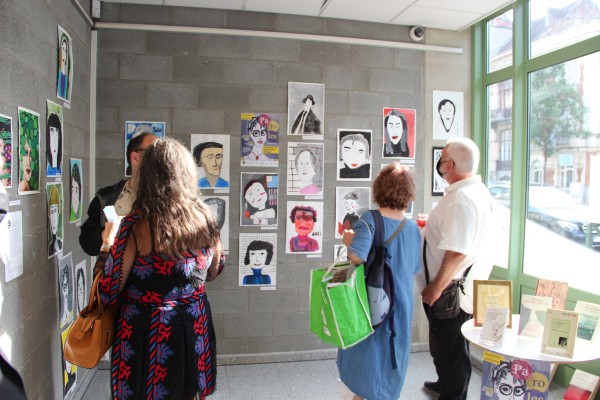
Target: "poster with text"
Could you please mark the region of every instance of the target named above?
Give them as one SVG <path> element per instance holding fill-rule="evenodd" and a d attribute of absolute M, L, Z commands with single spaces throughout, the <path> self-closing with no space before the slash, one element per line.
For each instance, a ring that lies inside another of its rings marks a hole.
<path fill-rule="evenodd" d="M 325 85 L 314 83 L 288 82 L 288 135 L 296 135 L 313 139 L 323 139 L 324 131 L 324 123 Z"/>
<path fill-rule="evenodd" d="M 25 195 L 39 193 L 40 189 L 40 156 L 39 152 L 40 136 L 39 128 L 40 126 L 39 115 L 37 112 L 20 107 L 18 107 L 19 123 L 19 178 L 18 195 Z"/>
<path fill-rule="evenodd" d="M 62 176 L 63 135 L 63 107 L 49 100 L 47 100 L 46 140 L 46 177 L 59 178 Z"/>
<path fill-rule="evenodd" d="M 464 97 L 463 92 L 443 91 L 433 90 L 433 105 L 432 113 L 433 119 L 432 123 L 433 131 L 433 140 L 447 140 L 454 137 L 464 136 Z"/>
<path fill-rule="evenodd" d="M 48 258 L 51 258 L 62 252 L 63 248 L 64 229 L 63 228 L 63 187 L 62 182 L 48 182 L 46 186 L 47 214 L 48 222 L 47 228 L 48 248 Z"/>
<path fill-rule="evenodd" d="M 139 121 L 125 121 L 125 153 L 124 158 L 125 172 L 125 176 L 131 176 L 132 171 L 127 156 L 127 148 L 131 140 L 143 134 L 152 134 L 160 138 L 165 137 L 165 122 Z M 133 152 L 138 149 L 132 149 Z"/>
<path fill-rule="evenodd" d="M 382 155 L 383 159 L 390 158 L 411 159 L 415 159 L 416 127 L 416 110 L 412 109 L 392 108 L 386 106 L 383 110 L 383 150 Z"/>
<path fill-rule="evenodd" d="M 324 143 L 318 143 L 288 142 L 287 167 L 287 195 L 309 195 L 322 196 L 323 192 L 324 182 L 323 178 L 324 172 Z"/>
<path fill-rule="evenodd" d="M 0 114 L 0 181 L 4 186 L 6 188 L 12 188 L 12 149 L 13 145 L 12 126 L 12 118 L 8 116 Z"/>
<path fill-rule="evenodd" d="M 207 204 L 214 214 L 220 231 L 220 235 L 223 247 L 223 252 L 228 255 L 229 251 L 229 196 L 205 195 L 207 196 L 201 196 L 202 200 Z"/>
<path fill-rule="evenodd" d="M 199 177 L 198 186 L 202 189 L 215 190 L 222 189 L 227 192 L 230 187 L 230 177 L 229 173 L 230 169 L 230 137 L 227 135 L 192 134 L 190 140 L 191 151 L 198 168 Z"/>
<path fill-rule="evenodd" d="M 281 117 L 277 115 L 263 113 L 259 114 L 245 113 L 241 113 L 241 129 L 240 133 L 241 143 L 240 150 L 241 162 L 241 166 L 246 167 L 278 167 L 279 148 L 281 125 L 280 123 Z"/>
<path fill-rule="evenodd" d="M 323 202 L 299 201 L 287 201 L 286 228 L 286 254 L 322 254 L 323 230 Z"/>
<path fill-rule="evenodd" d="M 336 219 L 335 238 L 342 238 L 344 230 L 353 230 L 355 223 L 365 211 L 369 210 L 371 206 L 371 188 L 365 187 L 336 187 Z"/>
<path fill-rule="evenodd" d="M 372 130 L 344 129 L 338 129 L 337 133 L 338 161 L 338 168 L 337 181 L 348 181 L 352 180 L 361 181 L 371 181 L 371 160 Z"/>
<path fill-rule="evenodd" d="M 57 97 L 70 104 L 72 92 L 74 64 L 73 51 L 73 47 L 71 37 L 67 31 L 58 24 L 57 65 Z"/>
<path fill-rule="evenodd" d="M 277 268 L 277 233 L 240 233 L 239 240 L 239 286 L 276 286 Z"/>
<path fill-rule="evenodd" d="M 278 194 L 278 179 L 279 175 L 276 173 L 241 173 L 241 187 L 240 226 L 277 226 Z"/>

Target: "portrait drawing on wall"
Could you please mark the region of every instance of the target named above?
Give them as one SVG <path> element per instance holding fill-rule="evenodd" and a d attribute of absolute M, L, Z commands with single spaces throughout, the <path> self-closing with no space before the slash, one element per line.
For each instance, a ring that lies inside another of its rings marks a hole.
<path fill-rule="evenodd" d="M 416 128 L 416 110 L 412 109 L 392 108 L 387 107 L 383 109 L 383 145 L 382 158 L 402 158 L 415 159 Z"/>
<path fill-rule="evenodd" d="M 217 224 L 220 231 L 220 235 L 223 247 L 223 251 L 225 254 L 229 254 L 229 197 L 227 196 L 205 195 L 200 198 L 209 206 L 216 218 Z"/>
<path fill-rule="evenodd" d="M 12 118 L 8 116 L 0 114 L 0 177 L 0 181 L 4 186 L 6 188 L 12 188 L 12 149 L 13 145 L 12 126 Z"/>
<path fill-rule="evenodd" d="M 441 196 L 443 195 L 448 184 L 437 171 L 437 162 L 441 159 L 442 155 L 443 147 L 432 147 L 432 159 L 433 163 L 432 168 L 432 196 Z"/>
<path fill-rule="evenodd" d="M 198 186 L 202 189 L 221 189 L 228 190 L 230 186 L 229 182 L 230 178 L 229 174 L 230 168 L 230 137 L 225 135 L 192 134 L 190 139 L 191 147 L 191 151 L 198 168 L 199 177 Z"/>
<path fill-rule="evenodd" d="M 433 117 L 432 125 L 433 129 L 433 140 L 446 140 L 453 137 L 464 136 L 464 99 L 463 92 L 440 91 L 434 90 L 433 95 L 432 115 Z"/>
<path fill-rule="evenodd" d="M 47 100 L 46 142 L 46 177 L 56 177 L 60 178 L 62 174 L 63 134 L 63 107 L 49 100 Z"/>
<path fill-rule="evenodd" d="M 68 103 L 71 101 L 74 65 L 71 36 L 59 24 L 58 28 L 57 65 L 57 97 Z"/>
<path fill-rule="evenodd" d="M 24 195 L 38 193 L 40 189 L 40 165 L 39 144 L 40 140 L 39 123 L 39 114 L 33 111 L 18 106 L 19 122 L 19 178 L 18 195 Z"/>
<path fill-rule="evenodd" d="M 278 115 L 262 113 L 261 114 L 241 113 L 241 147 L 240 145 L 241 166 L 272 167 L 277 167 L 279 156 L 280 118 Z"/>
<path fill-rule="evenodd" d="M 287 163 L 287 195 L 322 195 L 324 183 L 323 179 L 324 169 L 324 143 L 318 143 L 288 142 Z"/>
<path fill-rule="evenodd" d="M 137 121 L 125 121 L 125 133 L 124 160 L 125 170 L 124 172 L 125 176 L 131 176 L 131 167 L 127 160 L 127 147 L 130 140 L 144 133 L 149 133 L 161 138 L 165 137 L 165 122 Z M 136 149 L 132 150 L 136 152 Z"/>
<path fill-rule="evenodd" d="M 82 160 L 80 159 L 70 158 L 70 165 L 70 203 L 69 222 L 74 223 L 80 221 L 81 219 L 83 207 L 82 197 L 83 179 Z"/>
<path fill-rule="evenodd" d="M 371 205 L 371 187 L 336 187 L 336 217 L 335 238 L 342 238 L 344 230 L 354 229 L 354 224 L 366 210 L 370 209 Z"/>
<path fill-rule="evenodd" d="M 288 135 L 301 135 L 310 136 L 316 139 L 323 139 L 324 131 L 324 105 L 325 85 L 313 83 L 288 82 Z"/>
<path fill-rule="evenodd" d="M 337 180 L 341 181 L 346 180 L 354 180 L 371 181 L 371 158 L 372 130 L 360 130 L 338 129 L 337 134 L 338 134 L 337 141 L 338 169 Z"/>
<path fill-rule="evenodd" d="M 67 326 L 61 333 L 62 372 L 63 378 L 63 398 L 66 399 L 70 397 L 74 392 L 77 385 L 77 366 L 65 360 L 64 355 L 64 348 L 67 336 L 71 328 L 70 326 Z"/>
<path fill-rule="evenodd" d="M 239 242 L 239 286 L 276 286 L 277 268 L 277 233 L 240 233 Z"/>
<path fill-rule="evenodd" d="M 74 271 L 72 261 L 72 253 L 69 253 L 63 257 L 58 258 L 57 264 L 58 268 L 59 305 L 59 318 L 60 322 L 59 325 L 62 330 L 74 320 L 74 302 L 73 275 Z"/>
<path fill-rule="evenodd" d="M 54 257 L 58 253 L 62 252 L 63 248 L 64 229 L 63 228 L 63 189 L 62 182 L 51 182 L 46 184 L 47 213 L 48 223 L 47 227 L 48 247 L 48 258 Z"/>
<path fill-rule="evenodd" d="M 304 253 L 311 254 L 322 254 L 323 228 L 323 202 L 297 201 L 287 201 L 286 228 L 286 254 Z"/>
<path fill-rule="evenodd" d="M 240 226 L 277 226 L 277 213 L 278 173 L 241 173 L 241 193 Z"/>
<path fill-rule="evenodd" d="M 75 316 L 79 315 L 82 309 L 87 305 L 89 297 L 87 286 L 87 281 L 86 262 L 87 261 L 83 260 L 75 266 L 75 297 L 76 303 Z"/>

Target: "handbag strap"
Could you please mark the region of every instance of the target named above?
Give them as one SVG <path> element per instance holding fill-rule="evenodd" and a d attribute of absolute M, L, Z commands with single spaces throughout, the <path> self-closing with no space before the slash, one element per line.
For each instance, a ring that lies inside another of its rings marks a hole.
<path fill-rule="evenodd" d="M 428 286 L 430 282 L 429 278 L 429 274 L 427 266 L 426 251 L 426 240 L 424 237 L 423 250 L 423 262 L 425 270 L 426 283 Z M 459 285 L 463 293 L 465 295 L 462 283 L 463 284 L 465 280 L 473 265 L 473 264 L 467 268 L 463 274 L 463 275 L 460 280 Z"/>

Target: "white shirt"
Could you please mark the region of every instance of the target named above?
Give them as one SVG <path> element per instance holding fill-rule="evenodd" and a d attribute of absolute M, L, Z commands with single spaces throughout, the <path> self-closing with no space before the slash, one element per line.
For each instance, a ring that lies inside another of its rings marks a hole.
<path fill-rule="evenodd" d="M 444 196 L 428 217 L 427 224 L 421 235 L 427 240 L 426 254 L 430 283 L 439 272 L 444 255 L 447 250 L 457 252 L 467 256 L 459 272 L 455 275 L 455 279 L 461 278 L 464 272 L 469 266 L 473 265 L 464 286 L 465 294 L 460 296 L 461 308 L 470 315 L 473 311 L 473 279 L 484 280 L 488 278 L 493 266 L 490 248 L 493 229 L 492 200 L 489 192 L 482 182 L 480 176 L 474 176 L 457 182 L 447 187 Z M 424 265 L 420 273 L 415 277 L 420 293 L 426 285 Z"/>

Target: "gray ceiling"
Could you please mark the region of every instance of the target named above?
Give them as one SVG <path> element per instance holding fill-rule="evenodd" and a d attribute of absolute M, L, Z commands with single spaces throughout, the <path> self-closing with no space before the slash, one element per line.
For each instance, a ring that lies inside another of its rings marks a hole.
<path fill-rule="evenodd" d="M 393 24 L 397 25 L 418 26 L 456 31 L 464 29 L 502 7 L 513 2 L 515 0 L 101 0 L 106 2 L 208 8 L 264 12 L 332 18 Z"/>

